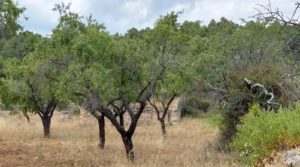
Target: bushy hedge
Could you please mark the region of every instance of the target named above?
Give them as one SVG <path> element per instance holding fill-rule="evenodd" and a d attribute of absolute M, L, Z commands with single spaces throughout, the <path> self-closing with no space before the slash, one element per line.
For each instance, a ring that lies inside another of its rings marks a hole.
<path fill-rule="evenodd" d="M 273 150 L 279 150 L 279 149 L 292 147 L 300 145 L 300 105 L 296 105 L 296 107 L 288 109 L 279 109 L 277 113 L 273 112 L 262 110 L 258 105 L 254 105 L 250 110 L 248 114 L 242 117 L 242 125 L 237 126 L 237 133 L 233 141 L 230 145 L 231 148 L 239 153 L 239 159 L 247 164 L 254 165 L 260 162 L 271 154 Z"/>

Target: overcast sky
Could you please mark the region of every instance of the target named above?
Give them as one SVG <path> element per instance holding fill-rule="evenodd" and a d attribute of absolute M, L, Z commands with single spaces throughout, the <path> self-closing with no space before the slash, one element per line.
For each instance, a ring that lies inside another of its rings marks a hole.
<path fill-rule="evenodd" d="M 185 11 L 179 18 L 180 21 L 187 20 L 196 21 L 194 20 L 199 20 L 206 24 L 212 19 L 218 19 L 223 16 L 240 24 L 240 18 L 243 18 L 247 20 L 256 13 L 257 4 L 267 4 L 268 0 L 17 0 L 18 6 L 27 8 L 24 15 L 30 19 L 26 21 L 23 19 L 19 20 L 26 30 L 28 30 L 45 35 L 49 35 L 58 22 L 58 16 L 57 12 L 52 11 L 54 4 L 62 2 L 67 3 L 72 2 L 71 10 L 85 16 L 92 14 L 95 19 L 100 23 L 104 23 L 110 33 L 124 33 L 130 28 L 135 27 L 139 29 L 152 26 L 158 17 L 172 11 Z M 292 13 L 296 0 L 271 0 L 273 7 L 278 7 L 287 14 Z"/>

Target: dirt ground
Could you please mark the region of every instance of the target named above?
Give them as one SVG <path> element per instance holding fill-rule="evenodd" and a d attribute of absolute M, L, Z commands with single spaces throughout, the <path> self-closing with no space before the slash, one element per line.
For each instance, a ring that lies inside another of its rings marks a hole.
<path fill-rule="evenodd" d="M 140 124 L 133 138 L 135 149 L 136 160 L 132 163 L 126 160 L 125 152 L 119 134 L 118 135 L 110 122 L 106 121 L 106 147 L 102 150 L 98 148 L 98 136 L 97 123 L 95 119 L 87 116 L 75 117 L 71 119 L 66 119 L 56 113 L 53 118 L 51 129 L 51 137 L 48 139 L 43 138 L 41 122 L 37 116 L 31 116 L 31 122 L 27 123 L 25 119 L 21 116 L 16 116 L 0 117 L 0 167 L 37 166 L 41 167 L 56 166 L 80 166 L 115 167 L 140 166 L 141 167 L 159 167 L 170 166 L 174 167 L 225 166 L 240 166 L 233 163 L 232 156 L 227 154 L 216 151 L 215 146 L 218 131 L 217 127 L 212 126 L 204 119 L 185 119 L 173 125 L 167 127 L 167 137 L 162 137 L 158 122 L 154 120 L 150 122 Z"/>

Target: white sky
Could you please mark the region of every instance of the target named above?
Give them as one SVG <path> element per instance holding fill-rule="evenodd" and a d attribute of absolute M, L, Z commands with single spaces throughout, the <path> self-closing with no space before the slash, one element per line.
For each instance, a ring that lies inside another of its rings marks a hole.
<path fill-rule="evenodd" d="M 258 4 L 267 4 L 268 0 L 17 0 L 18 6 L 26 8 L 25 15 L 29 20 L 20 19 L 20 23 L 24 26 L 25 30 L 28 30 L 45 35 L 49 35 L 58 22 L 58 13 L 52 10 L 54 4 L 62 2 L 66 4 L 70 2 L 72 3 L 71 9 L 81 15 L 86 16 L 92 14 L 95 19 L 100 23 L 104 23 L 108 31 L 112 33 L 124 33 L 130 28 L 135 27 L 139 29 L 153 26 L 154 22 L 161 16 L 171 11 L 179 11 L 183 10 L 184 12 L 179 18 L 180 21 L 189 20 L 194 21 L 199 20 L 206 24 L 212 19 L 218 19 L 223 16 L 238 23 L 240 22 L 240 17 L 250 21 L 250 17 L 257 13 L 255 9 Z M 273 7 L 277 7 L 283 11 L 288 15 L 292 14 L 296 0 L 270 0 Z"/>

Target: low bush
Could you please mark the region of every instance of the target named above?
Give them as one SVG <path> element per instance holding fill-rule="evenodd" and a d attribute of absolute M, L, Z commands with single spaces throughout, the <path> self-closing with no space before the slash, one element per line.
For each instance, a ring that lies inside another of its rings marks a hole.
<path fill-rule="evenodd" d="M 189 96 L 191 97 L 187 97 L 184 102 L 182 108 L 182 116 L 185 117 L 198 117 L 202 112 L 207 113 L 209 109 L 210 105 L 210 103 L 206 100 L 201 97 Z"/>
<path fill-rule="evenodd" d="M 279 150 L 285 148 L 294 147 L 300 145 L 300 105 L 295 105 L 297 106 L 293 108 L 279 109 L 277 113 L 260 109 L 259 105 L 255 105 L 251 107 L 251 108 L 249 113 L 241 118 L 242 124 L 237 127 L 237 133 L 233 141 L 230 145 L 230 149 L 231 148 L 239 153 L 239 160 L 247 164 L 252 166 L 257 164 L 267 157 L 275 150 Z"/>
<path fill-rule="evenodd" d="M 184 117 L 194 118 L 199 116 L 202 111 L 198 109 L 188 106 L 183 106 L 181 113 L 181 116 Z"/>

